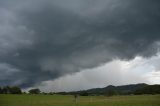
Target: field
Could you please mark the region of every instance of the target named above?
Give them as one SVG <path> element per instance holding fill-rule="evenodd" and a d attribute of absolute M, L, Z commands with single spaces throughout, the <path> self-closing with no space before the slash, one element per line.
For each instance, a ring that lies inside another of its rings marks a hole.
<path fill-rule="evenodd" d="M 111 97 L 99 96 L 94 96 L 78 97 L 78 98 L 77 102 L 74 101 L 74 97 L 69 95 L 68 96 L 56 95 L 0 95 L 0 106 L 160 106 L 160 95 L 149 95 L 131 96 L 115 96 Z"/>

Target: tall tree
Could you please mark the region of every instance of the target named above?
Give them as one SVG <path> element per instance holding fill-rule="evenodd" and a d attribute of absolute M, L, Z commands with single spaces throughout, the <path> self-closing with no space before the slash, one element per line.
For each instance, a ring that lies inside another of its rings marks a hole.
<path fill-rule="evenodd" d="M 28 93 L 33 94 L 39 94 L 41 91 L 38 89 L 32 89 L 28 91 L 30 92 Z"/>
<path fill-rule="evenodd" d="M 10 87 L 10 93 L 13 94 L 22 94 L 22 92 L 20 88 L 16 86 L 12 86 L 14 87 Z"/>
<path fill-rule="evenodd" d="M 2 94 L 2 88 L 0 86 L 0 94 Z"/>
<path fill-rule="evenodd" d="M 2 90 L 3 94 L 10 94 L 10 87 L 8 86 L 5 86 L 5 88 L 4 86 Z"/>

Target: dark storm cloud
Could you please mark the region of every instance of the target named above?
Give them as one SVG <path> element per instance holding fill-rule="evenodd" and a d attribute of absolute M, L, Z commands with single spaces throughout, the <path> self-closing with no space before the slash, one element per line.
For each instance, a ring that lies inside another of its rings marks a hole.
<path fill-rule="evenodd" d="M 96 67 L 114 59 L 125 59 L 127 60 L 132 59 L 136 56 L 150 57 L 156 54 L 159 48 L 160 32 L 160 1 L 158 0 L 151 1 L 151 0 L 97 0 L 61 0 L 48 1 L 50 0 L 33 1 L 29 0 L 24 2 L 17 0 L 13 1 L 9 0 L 2 0 L 0 3 L 0 32 L 0 69 L 3 70 L 1 73 L 3 77 L 0 80 L 0 85 L 15 84 L 19 85 L 23 87 L 28 87 L 46 80 L 55 79 L 66 74 L 77 72 L 83 69 Z"/>

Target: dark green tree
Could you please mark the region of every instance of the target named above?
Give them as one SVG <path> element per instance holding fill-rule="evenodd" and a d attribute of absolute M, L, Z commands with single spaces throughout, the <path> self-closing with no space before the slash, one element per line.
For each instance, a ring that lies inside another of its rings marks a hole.
<path fill-rule="evenodd" d="M 22 94 L 22 92 L 20 88 L 16 86 L 12 86 L 14 87 L 10 87 L 10 93 L 13 94 Z"/>
<path fill-rule="evenodd" d="M 83 91 L 78 94 L 81 96 L 89 96 L 89 93 L 85 91 Z"/>
<path fill-rule="evenodd" d="M 28 93 L 33 94 L 39 94 L 41 91 L 38 89 L 32 89 L 28 91 L 30 92 Z"/>
<path fill-rule="evenodd" d="M 107 90 L 105 94 L 106 96 L 110 96 L 117 95 L 117 94 L 116 90 L 109 89 L 111 90 Z"/>
<path fill-rule="evenodd" d="M 0 86 L 0 94 L 2 94 L 2 88 Z"/>
<path fill-rule="evenodd" d="M 6 86 L 2 88 L 2 93 L 5 94 L 10 94 L 10 87 L 8 86 Z"/>

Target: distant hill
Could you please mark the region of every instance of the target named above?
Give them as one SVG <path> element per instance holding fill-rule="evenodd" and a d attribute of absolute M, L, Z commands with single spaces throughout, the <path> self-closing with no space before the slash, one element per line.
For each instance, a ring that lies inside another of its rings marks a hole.
<path fill-rule="evenodd" d="M 136 94 L 160 94 L 160 85 L 148 85 L 150 86 L 146 86 L 140 89 L 138 89 L 133 93 Z"/>
<path fill-rule="evenodd" d="M 108 96 L 117 95 L 127 95 L 134 94 L 138 95 L 143 94 L 160 94 L 160 85 L 150 85 L 143 83 L 139 83 L 141 84 L 132 84 L 128 85 L 116 86 L 110 85 L 106 87 L 102 88 L 96 88 L 85 90 L 80 91 L 68 92 L 60 92 L 56 94 L 60 94 L 65 95 L 69 94 L 73 95 L 77 94 L 82 96 L 95 95 L 104 95 Z"/>
<path fill-rule="evenodd" d="M 114 86 L 110 85 L 104 88 L 99 88 L 86 90 L 86 92 L 90 93 L 88 94 L 93 94 L 97 95 L 100 94 L 104 94 L 112 91 L 113 93 L 113 91 L 118 94 L 128 94 L 133 92 L 146 86 L 147 86 L 149 85 L 143 83 L 141 84 L 134 84 L 119 86 Z"/>
<path fill-rule="evenodd" d="M 85 90 L 89 93 L 92 94 L 104 94 L 110 91 L 114 91 L 119 94 L 128 94 L 133 92 L 137 90 L 138 89 L 140 89 L 146 86 L 148 86 L 148 85 L 143 83 L 141 84 L 134 84 L 126 85 L 118 86 L 114 86 L 110 85 L 104 88 L 100 88 Z"/>
<path fill-rule="evenodd" d="M 110 85 L 106 87 L 102 88 L 95 88 L 86 90 L 73 92 L 69 92 L 69 94 L 78 94 L 86 96 L 87 95 L 117 95 L 115 94 L 122 95 L 135 94 L 136 91 L 138 95 L 138 92 L 142 92 L 140 91 L 143 90 L 145 87 L 145 89 L 149 89 L 148 86 L 151 86 L 144 83 L 139 83 L 141 84 L 132 84 L 128 85 L 116 86 Z M 160 90 L 159 87 L 158 90 Z"/>

